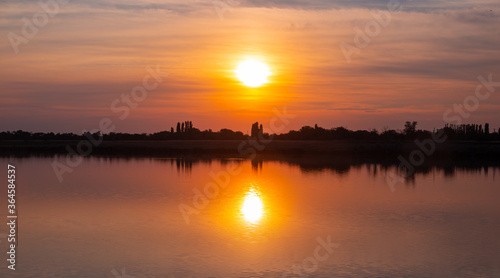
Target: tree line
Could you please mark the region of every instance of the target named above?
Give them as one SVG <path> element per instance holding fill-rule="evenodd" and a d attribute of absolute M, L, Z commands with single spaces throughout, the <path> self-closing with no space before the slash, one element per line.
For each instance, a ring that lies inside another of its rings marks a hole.
<path fill-rule="evenodd" d="M 113 141 L 124 140 L 245 140 L 249 138 L 264 139 L 272 138 L 276 140 L 342 140 L 375 141 L 401 141 L 432 138 L 433 134 L 440 132 L 445 134 L 449 140 L 480 141 L 500 141 L 500 135 L 497 130 L 491 131 L 488 123 L 484 124 L 473 124 L 451 125 L 447 124 L 442 128 L 431 131 L 417 129 L 417 122 L 406 122 L 402 130 L 387 129 L 380 131 L 375 129 L 369 130 L 350 130 L 344 127 L 327 128 L 319 127 L 317 124 L 313 126 L 304 126 L 298 130 L 290 130 L 289 132 L 281 134 L 273 134 L 265 133 L 263 127 L 257 123 L 252 124 L 251 134 L 247 135 L 240 131 L 235 131 L 228 129 L 222 129 L 218 131 L 213 131 L 210 129 L 202 131 L 198 128 L 194 127 L 192 121 L 178 122 L 176 128 L 172 127 L 168 130 L 154 133 L 122 133 L 112 132 L 108 134 L 92 133 L 77 134 L 71 133 L 56 133 L 30 132 L 21 130 L 0 132 L 0 140 L 82 140 L 86 139 L 90 136 L 97 138 L 101 137 L 105 140 Z"/>

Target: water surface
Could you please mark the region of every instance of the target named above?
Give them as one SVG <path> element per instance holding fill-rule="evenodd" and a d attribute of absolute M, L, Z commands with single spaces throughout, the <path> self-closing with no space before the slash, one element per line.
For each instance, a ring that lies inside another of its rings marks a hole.
<path fill-rule="evenodd" d="M 1 158 L 2 165 L 15 164 L 17 171 L 17 195 L 20 220 L 17 271 L 8 271 L 4 253 L 0 277 L 300 277 L 299 273 L 313 277 L 500 277 L 500 185 L 496 176 L 500 171 L 492 167 L 444 170 L 434 167 L 390 188 L 385 174 L 396 169 L 374 164 L 338 168 L 332 167 L 307 167 L 282 161 L 264 161 L 256 164 L 246 160 L 118 159 L 88 158 L 59 182 L 51 167 L 54 158 Z M 8 207 L 4 193 L 0 201 L 2 207 Z M 1 238 L 2 251 L 7 249 L 6 238 Z M 4 226 L 0 233 L 8 232 Z"/>

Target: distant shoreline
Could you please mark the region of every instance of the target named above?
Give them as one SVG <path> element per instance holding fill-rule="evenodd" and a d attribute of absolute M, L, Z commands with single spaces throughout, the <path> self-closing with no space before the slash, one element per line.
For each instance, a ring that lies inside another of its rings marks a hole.
<path fill-rule="evenodd" d="M 298 156 L 302 157 L 333 156 L 340 158 L 349 158 L 372 160 L 397 160 L 398 156 L 406 157 L 419 148 L 413 141 L 395 142 L 365 141 L 343 141 L 337 140 L 309 141 L 274 140 L 267 144 L 262 144 L 265 148 L 256 151 L 259 156 Z M 244 141 L 240 140 L 181 140 L 149 141 L 104 141 L 92 149 L 90 156 L 142 156 L 165 157 L 193 156 L 231 157 L 246 158 L 250 156 L 250 145 L 246 144 L 243 148 L 246 152 L 240 153 L 237 147 Z M 500 162 L 500 142 L 494 141 L 481 142 L 467 141 L 451 141 L 436 144 L 436 150 L 425 159 L 432 160 L 482 160 Z M 44 141 L 28 140 L 1 140 L 0 145 L 0 156 L 60 155 L 68 154 L 67 145 L 74 149 L 80 141 L 48 140 Z"/>

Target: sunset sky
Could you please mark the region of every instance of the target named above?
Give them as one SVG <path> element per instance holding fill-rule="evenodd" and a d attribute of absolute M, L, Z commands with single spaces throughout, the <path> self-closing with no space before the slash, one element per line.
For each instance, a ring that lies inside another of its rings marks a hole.
<path fill-rule="evenodd" d="M 224 128 L 248 132 L 254 121 L 265 123 L 273 116 L 272 109 L 286 106 L 289 113 L 296 115 L 286 129 L 293 129 L 316 124 L 326 127 L 346 126 L 350 129 L 367 129 L 402 128 L 405 120 L 418 121 L 420 128 L 431 129 L 444 126 L 443 113 L 473 94 L 479 84 L 478 77 L 492 75 L 494 81 L 500 81 L 500 0 L 401 1 L 400 12 L 388 10 L 388 1 L 329 1 L 325 0 L 229 1 L 152 0 L 148 1 L 110 0 L 70 1 L 65 4 L 59 3 L 59 11 L 25 43 L 19 44 L 17 55 L 11 44 L 12 33 L 22 37 L 23 17 L 32 22 L 35 13 L 43 11 L 37 0 L 1 1 L 0 32 L 1 88 L 0 95 L 0 131 L 23 129 L 29 131 L 80 132 L 84 129 L 95 129 L 102 118 L 110 117 L 120 132 L 154 132 L 168 129 L 179 121 L 192 120 L 196 128 L 217 130 Z M 123 121 L 110 108 L 113 101 L 142 83 L 147 67 L 154 68 L 158 65 L 167 74 L 158 88 L 151 91 Z M 240 62 L 250 58 L 264 62 L 270 69 L 269 82 L 260 87 L 247 87 L 238 80 L 234 71 Z M 492 129 L 500 129 L 500 86 L 488 99 L 483 101 L 464 123 L 490 123 Z M 369 43 L 347 59 L 340 45 L 356 46 L 355 39 L 358 30 L 365 32 L 365 26 L 376 23 L 374 14 L 390 14 L 390 21 L 371 37 Z M 218 13 L 215 6 L 232 8 Z"/>

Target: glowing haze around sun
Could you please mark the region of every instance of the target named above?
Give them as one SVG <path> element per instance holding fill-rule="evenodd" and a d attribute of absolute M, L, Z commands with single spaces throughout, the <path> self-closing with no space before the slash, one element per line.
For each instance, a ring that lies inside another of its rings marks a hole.
<path fill-rule="evenodd" d="M 264 63 L 260 61 L 252 59 L 248 59 L 239 63 L 235 71 L 237 78 L 245 85 L 251 87 L 258 87 L 264 84 L 269 82 L 267 78 L 271 75 L 271 71 L 269 67 Z"/>

